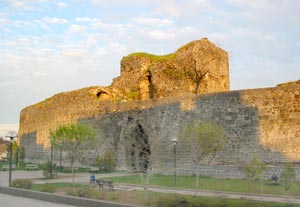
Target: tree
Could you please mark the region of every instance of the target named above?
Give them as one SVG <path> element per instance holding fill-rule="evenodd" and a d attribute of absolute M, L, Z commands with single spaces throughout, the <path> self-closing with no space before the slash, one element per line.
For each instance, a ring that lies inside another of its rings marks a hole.
<path fill-rule="evenodd" d="M 260 182 L 260 190 L 262 194 L 263 175 L 262 177 L 264 171 L 266 170 L 266 164 L 262 162 L 256 157 L 254 156 L 251 161 L 244 166 L 244 171 L 246 178 L 251 179 L 249 180 L 253 181 L 253 187 L 255 186 L 256 182 Z"/>
<path fill-rule="evenodd" d="M 53 176 L 53 171 L 55 166 L 52 164 L 50 160 L 49 160 L 45 163 L 44 167 L 43 172 L 44 177 L 47 178 L 51 178 L 52 180 Z"/>
<path fill-rule="evenodd" d="M 18 169 L 20 167 L 20 163 L 24 161 L 25 157 L 25 148 L 22 146 L 20 146 L 16 143 L 18 142 L 13 142 L 12 147 L 12 153 L 13 157 L 12 157 L 14 162 L 17 166 Z M 7 157 L 9 157 L 10 150 L 9 143 L 7 146 L 7 153 L 8 153 Z"/>
<path fill-rule="evenodd" d="M 74 163 L 80 158 L 84 151 L 86 151 L 90 148 L 94 146 L 96 140 L 95 139 L 95 135 L 94 133 L 88 126 L 79 124 L 73 124 L 65 125 L 67 124 L 62 124 L 55 130 L 50 132 L 50 137 L 51 145 L 55 147 L 55 146 L 59 146 L 62 151 L 66 153 L 66 157 L 69 159 L 72 175 L 72 181 L 74 184 Z"/>
<path fill-rule="evenodd" d="M 215 50 L 213 45 L 208 45 L 198 49 L 196 53 L 194 52 L 190 53 L 188 56 L 185 56 L 186 61 L 185 62 L 183 70 L 184 71 L 184 75 L 193 81 L 195 85 L 195 89 L 193 93 L 198 94 L 199 87 L 201 82 L 205 77 L 206 75 L 210 73 L 212 69 L 216 67 L 220 67 L 220 63 L 221 59 L 220 54 L 217 50 Z"/>
<path fill-rule="evenodd" d="M 25 148 L 22 146 L 18 146 L 16 142 L 14 142 L 13 145 L 13 150 L 14 154 L 13 157 L 18 168 L 20 167 L 20 163 L 24 162 L 25 156 Z"/>
<path fill-rule="evenodd" d="M 100 170 L 101 171 L 107 172 L 111 172 L 115 170 L 116 166 L 116 160 L 115 155 L 112 149 L 107 149 L 105 152 L 104 156 L 102 159 L 98 154 L 97 157 L 95 159 L 94 163 Z"/>
<path fill-rule="evenodd" d="M 184 73 L 185 71 L 185 75 L 192 80 L 195 84 L 195 89 L 194 93 L 197 94 L 199 89 L 200 83 L 208 72 L 210 70 L 207 67 L 208 63 L 209 63 L 214 59 L 209 59 L 209 60 L 203 63 L 201 63 L 198 67 L 195 59 L 191 60 L 194 62 L 194 66 L 188 69 L 185 68 Z"/>
<path fill-rule="evenodd" d="M 284 170 L 281 172 L 280 179 L 284 186 L 285 194 L 288 195 L 292 184 L 295 180 L 296 175 L 295 170 L 291 165 L 287 164 L 286 163 Z"/>
<path fill-rule="evenodd" d="M 190 125 L 186 125 L 179 133 L 178 135 L 183 144 L 186 145 L 187 149 L 190 149 L 191 156 L 196 166 L 196 177 L 195 190 L 195 194 L 197 194 L 199 184 L 200 166 L 205 159 L 209 165 L 209 161 L 216 155 L 216 153 L 220 151 L 225 143 L 226 140 L 224 136 L 224 130 L 213 123 L 204 123 L 200 124 L 199 122 L 195 120 Z"/>

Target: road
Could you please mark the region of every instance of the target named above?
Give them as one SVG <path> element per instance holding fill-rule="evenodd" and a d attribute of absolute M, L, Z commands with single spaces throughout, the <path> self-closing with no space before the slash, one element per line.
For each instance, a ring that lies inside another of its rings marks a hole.
<path fill-rule="evenodd" d="M 11 207 L 73 207 L 70 205 L 66 205 L 54 203 L 47 202 L 38 200 L 20 197 L 4 194 L 0 194 L 0 206 Z"/>

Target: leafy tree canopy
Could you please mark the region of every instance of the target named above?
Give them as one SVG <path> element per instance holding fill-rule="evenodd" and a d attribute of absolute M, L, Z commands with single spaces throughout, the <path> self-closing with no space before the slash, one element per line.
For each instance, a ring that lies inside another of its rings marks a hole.
<path fill-rule="evenodd" d="M 51 131 L 50 134 L 51 139 L 51 143 L 53 146 L 60 145 L 70 145 L 75 144 L 79 145 L 84 143 L 86 141 L 90 141 L 94 138 L 95 134 L 94 133 L 88 126 L 79 124 L 71 124 L 67 125 L 65 124 L 60 125 L 55 131 Z"/>
<path fill-rule="evenodd" d="M 72 179 L 74 183 L 74 165 L 75 161 L 81 157 L 84 151 L 86 151 L 94 147 L 96 142 L 95 135 L 94 133 L 88 126 L 79 124 L 63 124 L 60 126 L 55 130 L 50 132 L 50 140 L 53 147 L 58 146 L 61 150 L 65 152 L 70 162 L 70 164 L 72 171 Z"/>
<path fill-rule="evenodd" d="M 208 156 L 212 155 L 221 150 L 225 142 L 224 132 L 223 128 L 217 126 L 216 124 L 212 123 L 204 123 L 200 124 L 199 122 L 195 121 L 191 124 L 186 126 L 179 134 L 179 135 L 182 140 L 184 144 L 189 145 L 195 162 L 199 162 Z"/>
<path fill-rule="evenodd" d="M 286 164 L 284 169 L 281 173 L 280 178 L 281 182 L 283 183 L 286 194 L 288 194 L 288 192 L 290 189 L 293 182 L 295 182 L 296 174 L 295 170 L 290 164 Z"/>
<path fill-rule="evenodd" d="M 262 175 L 263 173 L 266 169 L 266 164 L 262 162 L 256 157 L 254 156 L 251 161 L 244 166 L 244 170 L 245 174 L 246 177 L 253 180 L 253 181 L 257 181 L 262 179 Z"/>

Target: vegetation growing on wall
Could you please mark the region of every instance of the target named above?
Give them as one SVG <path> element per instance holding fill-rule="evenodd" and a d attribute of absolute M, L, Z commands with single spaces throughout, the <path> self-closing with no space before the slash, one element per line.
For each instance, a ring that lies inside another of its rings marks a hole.
<path fill-rule="evenodd" d="M 168 66 L 167 68 L 162 71 L 172 79 L 177 80 L 178 80 L 185 76 L 185 73 L 182 71 L 177 69 L 176 67 Z"/>
<path fill-rule="evenodd" d="M 128 92 L 125 96 L 127 101 L 138 100 L 140 95 L 138 90 L 139 89 L 133 88 L 129 91 L 131 92 Z"/>
<path fill-rule="evenodd" d="M 175 57 L 174 53 L 169 54 L 160 56 L 158 55 L 151 54 L 143 52 L 135 52 L 137 53 L 133 53 L 128 55 L 123 58 L 123 60 L 126 60 L 127 58 L 135 56 L 140 57 L 146 57 L 150 58 L 153 62 L 159 61 L 170 60 L 174 59 Z"/>

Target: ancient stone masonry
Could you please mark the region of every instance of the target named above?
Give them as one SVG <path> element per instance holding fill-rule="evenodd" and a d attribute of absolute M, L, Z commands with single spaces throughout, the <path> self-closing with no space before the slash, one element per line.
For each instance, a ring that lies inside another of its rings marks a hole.
<path fill-rule="evenodd" d="M 227 52 L 217 47 L 205 38 L 197 41 L 194 41 L 180 48 L 173 54 L 162 56 L 157 56 L 145 53 L 134 53 L 123 58 L 121 62 L 121 77 L 114 79 L 112 86 L 119 94 L 128 99 L 132 98 L 145 100 L 151 98 L 157 98 L 173 96 L 183 96 L 194 93 L 220 92 L 229 90 L 229 74 L 228 57 Z M 198 90 L 195 91 L 197 83 L 196 79 L 201 74 L 205 74 L 199 83 Z M 130 97 L 131 92 L 136 92 L 136 97 Z"/>
<path fill-rule="evenodd" d="M 122 103 L 135 100 L 147 100 L 151 98 L 155 98 L 177 96 L 184 96 L 195 93 L 195 82 L 186 74 L 188 70 L 208 71 L 201 82 L 197 93 L 219 92 L 229 90 L 229 79 L 228 56 L 226 52 L 207 40 L 207 38 L 192 42 L 180 48 L 173 54 L 162 56 L 158 56 L 145 53 L 137 53 L 131 54 L 123 58 L 121 62 L 121 76 L 114 79 L 112 84 L 107 87 L 95 86 L 58 94 L 46 100 L 26 108 L 21 113 L 19 135 L 35 132 L 37 128 L 37 143 L 49 148 L 49 129 L 53 129 L 62 123 L 72 122 L 76 122 L 81 118 L 98 116 L 109 110 L 114 111 L 116 107 Z M 202 62 L 206 63 L 204 68 Z"/>
<path fill-rule="evenodd" d="M 220 177 L 243 177 L 242 166 L 255 156 L 259 158 L 270 166 L 264 176 L 268 177 L 281 172 L 283 163 L 299 163 L 300 149 L 300 81 L 292 82 L 271 88 L 234 91 L 229 91 L 228 61 L 226 52 L 216 47 L 205 38 L 191 43 L 181 48 L 173 54 L 166 56 L 157 56 L 141 54 L 134 54 L 123 58 L 121 62 L 121 77 L 116 78 L 110 87 L 91 87 L 64 93 L 58 94 L 42 102 L 26 108 L 21 112 L 19 135 L 21 144 L 27 149 L 27 159 L 33 161 L 46 160 L 49 152 L 49 130 L 54 129 L 61 123 L 79 122 L 87 124 L 95 130 L 101 146 L 95 153 L 103 154 L 106 149 L 112 149 L 115 153 L 119 169 L 128 170 L 142 170 L 150 167 L 155 172 L 169 174 L 173 173 L 173 156 L 171 139 L 176 136 L 181 128 L 196 119 L 202 122 L 214 122 L 224 128 L 228 141 L 222 151 L 218 153 L 212 166 L 201 167 L 202 174 Z M 193 174 L 195 167 L 190 157 L 189 150 L 178 140 L 177 158 L 178 174 Z M 196 91 L 197 85 L 188 74 L 192 74 L 193 70 L 187 71 L 194 67 L 204 70 L 197 75 L 204 75 Z M 201 59 L 202 55 L 208 55 L 209 58 Z"/>

